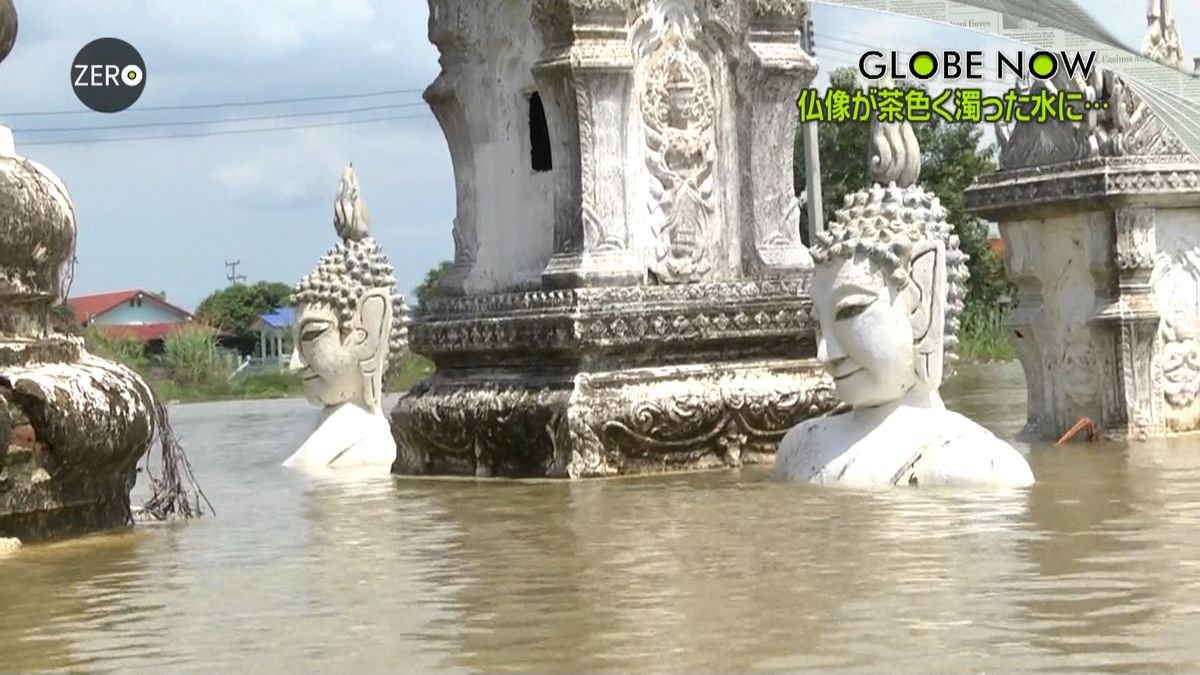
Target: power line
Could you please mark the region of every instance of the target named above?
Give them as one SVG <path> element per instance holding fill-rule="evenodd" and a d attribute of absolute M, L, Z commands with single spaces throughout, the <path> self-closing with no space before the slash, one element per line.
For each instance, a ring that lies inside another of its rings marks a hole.
<path fill-rule="evenodd" d="M 114 125 L 101 125 L 77 127 L 37 128 L 24 128 L 12 129 L 13 133 L 39 133 L 62 132 L 97 131 L 121 129 L 186 126 L 233 123 L 253 121 L 262 121 L 303 117 L 375 111 L 390 109 L 415 107 L 428 105 L 424 101 L 328 111 L 320 111 L 244 117 L 238 117 L 215 120 L 204 120 L 157 122 Z"/>
<path fill-rule="evenodd" d="M 395 120 L 430 118 L 429 114 L 418 114 L 416 115 L 396 115 L 362 119 L 300 125 L 295 125 L 249 129 L 223 130 L 178 134 L 164 134 L 145 136 L 131 136 L 108 138 L 37 141 L 18 144 L 22 146 L 72 145 L 131 141 L 180 139 L 281 131 L 355 125 Z"/>
<path fill-rule="evenodd" d="M 317 101 L 364 98 L 402 94 L 422 93 L 425 89 L 396 89 L 346 94 L 249 101 L 238 101 L 214 103 L 190 104 L 131 108 L 124 113 L 181 110 L 194 110 L 233 107 L 248 107 L 289 103 L 299 103 Z M 49 111 L 34 111 L 0 112 L 0 117 L 49 116 L 84 114 L 93 114 L 92 110 L 53 110 Z"/>

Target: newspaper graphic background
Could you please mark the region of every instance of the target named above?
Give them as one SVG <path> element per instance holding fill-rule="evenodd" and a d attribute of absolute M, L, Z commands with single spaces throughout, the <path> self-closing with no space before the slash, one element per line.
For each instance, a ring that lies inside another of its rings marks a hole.
<path fill-rule="evenodd" d="M 1192 152 L 1200 156 L 1200 78 L 1143 57 L 1140 52 L 1125 45 L 1071 0 L 918 0 L 815 0 L 823 4 L 843 6 L 884 12 L 952 25 L 996 36 L 1030 48 L 1079 52 L 1096 52 L 1095 66 L 1123 75 L 1134 89 L 1143 95 L 1160 118 L 1187 143 Z"/>

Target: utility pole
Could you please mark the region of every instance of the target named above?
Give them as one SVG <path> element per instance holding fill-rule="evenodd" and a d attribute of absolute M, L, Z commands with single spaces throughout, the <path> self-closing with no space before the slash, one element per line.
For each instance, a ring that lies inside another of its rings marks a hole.
<path fill-rule="evenodd" d="M 238 275 L 236 271 L 237 266 L 240 265 L 240 260 L 236 260 L 231 262 L 227 261 L 224 264 L 229 270 L 226 276 L 227 280 L 232 284 L 237 283 L 240 281 L 245 281 L 246 277 L 243 275 Z"/>
<path fill-rule="evenodd" d="M 806 177 L 806 189 L 808 216 L 808 240 L 811 245 L 816 239 L 816 235 L 824 230 L 822 192 L 820 171 L 818 122 L 807 122 L 802 125 L 802 135 L 805 150 L 804 161 Z M 811 56 L 815 54 L 813 24 L 810 5 L 810 11 L 806 14 L 801 32 L 801 45 L 804 51 Z"/>

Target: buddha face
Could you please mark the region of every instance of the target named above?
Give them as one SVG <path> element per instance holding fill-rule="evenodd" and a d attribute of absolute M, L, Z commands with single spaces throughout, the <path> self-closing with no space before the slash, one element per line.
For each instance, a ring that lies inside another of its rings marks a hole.
<path fill-rule="evenodd" d="M 297 309 L 294 338 L 296 342 L 290 367 L 303 378 L 306 397 L 310 403 L 323 406 L 336 406 L 362 397 L 364 384 L 362 371 L 354 342 L 361 337 L 362 331 L 351 331 L 343 339 L 337 312 L 327 304 L 301 304 Z"/>
<path fill-rule="evenodd" d="M 812 297 L 819 324 L 818 357 L 833 376 L 839 398 L 855 407 L 872 407 L 900 399 L 920 383 L 914 367 L 913 295 L 909 290 L 897 291 L 895 282 L 875 263 L 864 256 L 857 255 L 850 259 L 835 259 L 817 267 L 813 277 Z"/>

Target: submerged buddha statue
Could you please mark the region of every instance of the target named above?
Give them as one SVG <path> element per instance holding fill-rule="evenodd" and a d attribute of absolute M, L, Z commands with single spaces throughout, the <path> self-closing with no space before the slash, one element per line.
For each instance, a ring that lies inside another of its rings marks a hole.
<path fill-rule="evenodd" d="M 805 421 L 790 431 L 781 442 L 777 457 L 776 474 L 783 479 L 860 486 L 919 485 L 1030 485 L 1035 479 L 1022 454 L 986 429 L 944 406 L 938 391 L 956 351 L 955 331 L 966 293 L 967 260 L 936 196 L 919 186 L 919 147 L 908 123 L 882 124 L 877 121 L 872 130 L 871 164 L 874 187 L 849 195 L 827 230 L 817 236 L 811 250 L 815 268 L 810 292 L 819 326 L 818 356 L 833 378 L 838 397 L 850 407 L 849 412 Z"/>
<path fill-rule="evenodd" d="M 397 291 L 391 264 L 368 232 L 367 214 L 352 165 L 345 169 L 335 204 L 335 229 L 342 240 L 325 254 L 313 272 L 299 282 L 291 298 L 296 310 L 291 368 L 302 376 L 308 402 L 324 407 L 317 427 L 300 449 L 285 462 L 285 466 L 334 468 L 358 465 L 389 467 L 395 459 L 396 448 L 389 421 L 383 410 L 383 383 L 389 368 L 406 347 L 406 307 Z"/>

